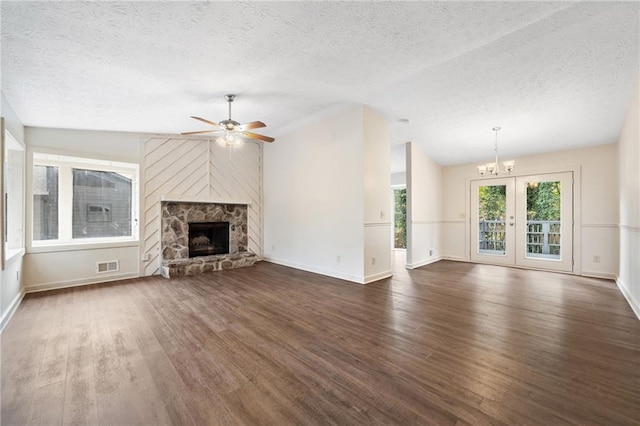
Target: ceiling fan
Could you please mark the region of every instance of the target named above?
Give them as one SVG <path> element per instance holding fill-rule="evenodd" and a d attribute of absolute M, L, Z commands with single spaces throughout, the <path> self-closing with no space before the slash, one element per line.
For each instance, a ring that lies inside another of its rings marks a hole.
<path fill-rule="evenodd" d="M 253 139 L 268 142 L 274 142 L 276 139 L 266 136 L 246 131 L 267 126 L 262 121 L 255 121 L 243 124 L 231 119 L 231 103 L 235 100 L 236 94 L 228 94 L 224 96 L 228 103 L 229 113 L 229 118 L 218 123 L 196 116 L 190 116 L 192 118 L 212 126 L 214 129 L 201 131 L 183 132 L 182 135 L 191 135 L 211 133 L 219 133 L 222 135 L 216 139 L 220 145 L 230 147 L 237 147 L 243 144 L 243 138 Z"/>

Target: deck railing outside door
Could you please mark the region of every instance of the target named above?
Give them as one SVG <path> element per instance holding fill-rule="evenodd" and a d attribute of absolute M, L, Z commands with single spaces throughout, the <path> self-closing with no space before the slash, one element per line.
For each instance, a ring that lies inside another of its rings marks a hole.
<path fill-rule="evenodd" d="M 560 254 L 561 228 L 560 221 L 543 221 L 529 220 L 527 223 L 527 233 L 526 237 L 527 251 L 527 256 L 534 257 L 559 258 Z M 479 252 L 490 254 L 504 254 L 505 250 L 505 229 L 506 223 L 502 220 L 483 220 L 479 222 Z"/>

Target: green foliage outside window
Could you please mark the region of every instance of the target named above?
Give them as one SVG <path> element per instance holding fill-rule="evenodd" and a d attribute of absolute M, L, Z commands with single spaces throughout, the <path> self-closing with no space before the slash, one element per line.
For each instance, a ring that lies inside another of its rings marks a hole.
<path fill-rule="evenodd" d="M 479 220 L 505 220 L 506 204 L 506 186 L 502 185 L 498 185 L 494 186 L 479 186 Z"/>
<path fill-rule="evenodd" d="M 561 189 L 559 180 L 549 182 L 532 182 L 527 185 L 527 220 L 550 221 L 556 221 L 560 220 L 561 201 Z M 479 216 L 480 220 L 505 220 L 504 216 L 506 211 L 506 186 L 502 185 L 484 186 L 479 187 Z"/>
<path fill-rule="evenodd" d="M 406 248 L 407 231 L 406 226 L 406 189 L 398 189 L 394 191 L 394 203 L 395 207 L 394 222 L 394 248 Z"/>
<path fill-rule="evenodd" d="M 527 220 L 550 221 L 556 221 L 560 220 L 561 202 L 561 189 L 559 180 L 550 182 L 530 183 L 527 187 Z"/>

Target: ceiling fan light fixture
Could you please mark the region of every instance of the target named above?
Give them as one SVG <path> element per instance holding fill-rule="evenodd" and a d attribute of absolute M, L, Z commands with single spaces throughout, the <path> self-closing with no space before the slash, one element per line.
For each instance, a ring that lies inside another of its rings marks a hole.
<path fill-rule="evenodd" d="M 237 148 L 242 146 L 244 142 L 242 138 L 238 135 L 230 131 L 226 131 L 223 135 L 217 138 L 216 141 L 220 146 Z"/>

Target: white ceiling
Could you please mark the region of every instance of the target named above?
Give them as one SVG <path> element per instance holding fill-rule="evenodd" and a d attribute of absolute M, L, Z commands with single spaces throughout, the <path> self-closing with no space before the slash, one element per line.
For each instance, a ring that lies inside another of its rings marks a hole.
<path fill-rule="evenodd" d="M 385 115 L 392 124 L 394 145 L 413 140 L 441 165 L 486 160 L 492 156 L 493 126 L 502 125 L 499 142 L 502 157 L 616 142 L 638 72 L 639 10 L 638 2 L 381 2 L 18 2 L 2 1 L 2 90 L 25 126 L 171 133 L 205 128 L 187 117 L 197 115 L 219 121 L 227 117 L 224 93 L 237 93 L 233 118 L 241 122 L 261 120 L 269 125 L 262 133 L 277 137 L 293 123 L 343 103 L 366 103 Z M 406 124 L 397 123 L 398 117 L 411 120 Z"/>

